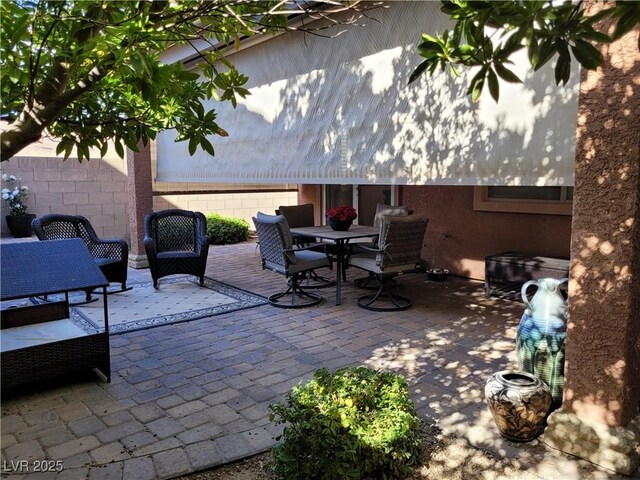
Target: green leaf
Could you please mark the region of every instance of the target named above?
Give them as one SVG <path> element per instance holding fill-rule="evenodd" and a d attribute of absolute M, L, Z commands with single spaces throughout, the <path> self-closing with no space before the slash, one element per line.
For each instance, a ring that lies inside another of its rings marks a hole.
<path fill-rule="evenodd" d="M 553 39 L 544 39 L 539 45 L 539 56 L 538 63 L 535 65 L 534 70 L 538 70 L 548 62 L 553 56 L 556 52 L 554 45 Z"/>
<path fill-rule="evenodd" d="M 117 154 L 120 158 L 124 159 L 125 157 L 124 152 L 124 148 L 119 137 L 114 140 L 114 146 Z"/>
<path fill-rule="evenodd" d="M 474 76 L 472 80 L 469 88 L 467 92 L 468 96 L 470 94 L 473 102 L 477 102 L 479 99 L 484 85 L 486 73 L 488 68 L 486 67 L 481 68 L 479 72 Z"/>
<path fill-rule="evenodd" d="M 411 74 L 409 79 L 409 83 L 411 83 L 418 79 L 429 67 L 432 63 L 432 62 L 426 60 L 421 63 L 416 68 Z"/>
<path fill-rule="evenodd" d="M 200 145 L 203 150 L 212 156 L 215 156 L 215 152 L 213 146 L 206 137 L 202 137 L 200 141 Z"/>
<path fill-rule="evenodd" d="M 574 39 L 575 44 L 571 48 L 572 52 L 579 63 L 586 69 L 594 69 L 603 64 L 604 59 L 600 51 L 588 42 L 578 39 Z"/>
<path fill-rule="evenodd" d="M 189 139 L 188 146 L 188 150 L 190 155 L 192 156 L 194 155 L 196 151 L 198 146 L 198 142 L 196 137 L 192 137 Z"/>
<path fill-rule="evenodd" d="M 571 61 L 562 56 L 559 56 L 558 60 L 555 67 L 555 78 L 556 84 L 560 84 L 562 82 L 563 85 L 566 85 L 570 75 L 570 69 Z"/>
<path fill-rule="evenodd" d="M 522 83 L 522 80 L 518 76 L 505 66 L 501 63 L 495 63 L 494 66 L 497 74 L 504 80 L 510 83 Z"/>
<path fill-rule="evenodd" d="M 617 40 L 632 30 L 636 25 L 640 24 L 640 4 L 636 4 L 635 11 L 631 9 L 622 16 L 621 17 L 616 25 L 612 38 L 613 40 Z M 637 3 L 635 2 L 629 2 L 632 3 Z"/>
<path fill-rule="evenodd" d="M 489 91 L 496 104 L 499 100 L 499 83 L 496 74 L 493 69 L 489 68 L 488 73 L 487 79 L 488 81 Z"/>

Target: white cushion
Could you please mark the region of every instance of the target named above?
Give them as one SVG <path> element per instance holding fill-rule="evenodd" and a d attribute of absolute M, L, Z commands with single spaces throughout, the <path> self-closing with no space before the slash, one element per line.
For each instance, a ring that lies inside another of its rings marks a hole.
<path fill-rule="evenodd" d="M 3 329 L 0 335 L 0 350 L 3 352 L 20 349 L 63 340 L 85 336 L 87 333 L 75 325 L 68 319 L 52 321 Z"/>

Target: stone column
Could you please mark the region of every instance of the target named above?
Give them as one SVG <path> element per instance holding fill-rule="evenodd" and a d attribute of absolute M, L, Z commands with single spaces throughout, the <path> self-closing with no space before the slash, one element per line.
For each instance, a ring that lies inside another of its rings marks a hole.
<path fill-rule="evenodd" d="M 563 407 L 549 417 L 544 437 L 546 444 L 629 476 L 639 464 L 640 424 L 639 410 L 640 404 L 640 55 L 638 48 L 640 28 L 636 29 L 615 43 L 598 46 L 605 58 L 605 65 L 596 71 L 582 70 L 581 75 L 576 152 L 575 191 L 573 206 L 568 328 L 566 350 L 566 376 Z M 602 8 L 594 3 L 589 8 Z"/>
<path fill-rule="evenodd" d="M 153 210 L 152 173 L 150 146 L 145 147 L 140 143 L 138 154 L 128 149 L 127 158 L 129 205 L 129 216 L 131 243 L 128 265 L 137 269 L 149 267 L 144 247 L 144 216 Z"/>

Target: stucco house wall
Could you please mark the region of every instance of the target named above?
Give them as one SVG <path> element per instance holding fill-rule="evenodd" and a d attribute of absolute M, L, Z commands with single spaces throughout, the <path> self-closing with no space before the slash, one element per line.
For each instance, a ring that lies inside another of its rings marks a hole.
<path fill-rule="evenodd" d="M 473 208 L 474 187 L 464 186 L 406 186 L 401 189 L 402 204 L 406 205 L 416 213 L 425 214 L 430 220 L 421 257 L 428 267 L 447 268 L 454 274 L 477 279 L 484 279 L 484 259 L 488 255 L 510 250 L 551 257 L 570 258 L 571 215 L 532 214 L 477 211 Z"/>

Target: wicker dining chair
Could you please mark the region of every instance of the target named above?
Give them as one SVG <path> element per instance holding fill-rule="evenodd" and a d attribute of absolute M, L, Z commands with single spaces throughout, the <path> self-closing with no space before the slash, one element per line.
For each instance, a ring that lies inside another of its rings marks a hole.
<path fill-rule="evenodd" d="M 283 308 L 299 308 L 311 306 L 319 303 L 323 299 L 320 295 L 306 291 L 302 284 L 307 272 L 319 268 L 327 267 L 331 268 L 332 262 L 329 256 L 325 253 L 318 252 L 307 248 L 294 248 L 290 230 L 286 218 L 281 215 L 268 215 L 258 212 L 253 220 L 258 238 L 258 243 L 262 261 L 262 268 L 284 275 L 287 279 L 288 288 L 284 291 L 273 294 L 268 297 L 269 303 L 273 306 Z"/>
<path fill-rule="evenodd" d="M 177 209 L 169 209 L 150 213 L 145 216 L 144 226 L 145 232 L 144 243 L 154 287 L 158 288 L 159 279 L 166 276 L 176 274 L 190 274 L 198 277 L 200 285 L 204 285 L 204 277 L 210 240 L 206 233 L 206 219 L 202 213 Z"/>
<path fill-rule="evenodd" d="M 83 240 L 87 248 L 109 283 L 120 283 L 120 289 L 107 292 L 116 293 L 132 289 L 127 287 L 128 247 L 126 241 L 119 239 L 100 239 L 88 219 L 80 215 L 48 214 L 33 220 L 32 225 L 34 232 L 39 240 L 56 240 L 72 238 L 79 238 Z M 91 292 L 87 292 L 87 301 L 91 301 Z"/>
<path fill-rule="evenodd" d="M 428 221 L 426 217 L 415 215 L 409 216 L 382 216 L 381 219 L 377 247 L 373 248 L 364 246 L 359 247 L 365 252 L 349 257 L 350 265 L 371 272 L 379 282 L 379 287 L 374 294 L 360 296 L 357 301 L 359 307 L 377 311 L 388 311 L 403 310 L 412 306 L 412 300 L 402 296 L 392 291 L 394 287 L 393 279 L 401 273 L 414 272 L 420 268 L 421 251 Z"/>
<path fill-rule="evenodd" d="M 314 206 L 311 202 L 306 204 L 281 206 L 275 212 L 285 217 L 290 228 L 307 227 L 315 226 L 314 210 Z M 293 240 L 294 244 L 301 248 L 306 248 L 323 253 L 325 252 L 335 256 L 336 252 L 336 247 L 334 243 L 320 242 L 314 237 L 294 235 Z M 335 281 L 319 275 L 313 270 L 309 270 L 304 283 L 305 288 L 323 288 L 335 285 Z M 346 274 L 343 268 L 343 280 L 346 281 Z"/>

